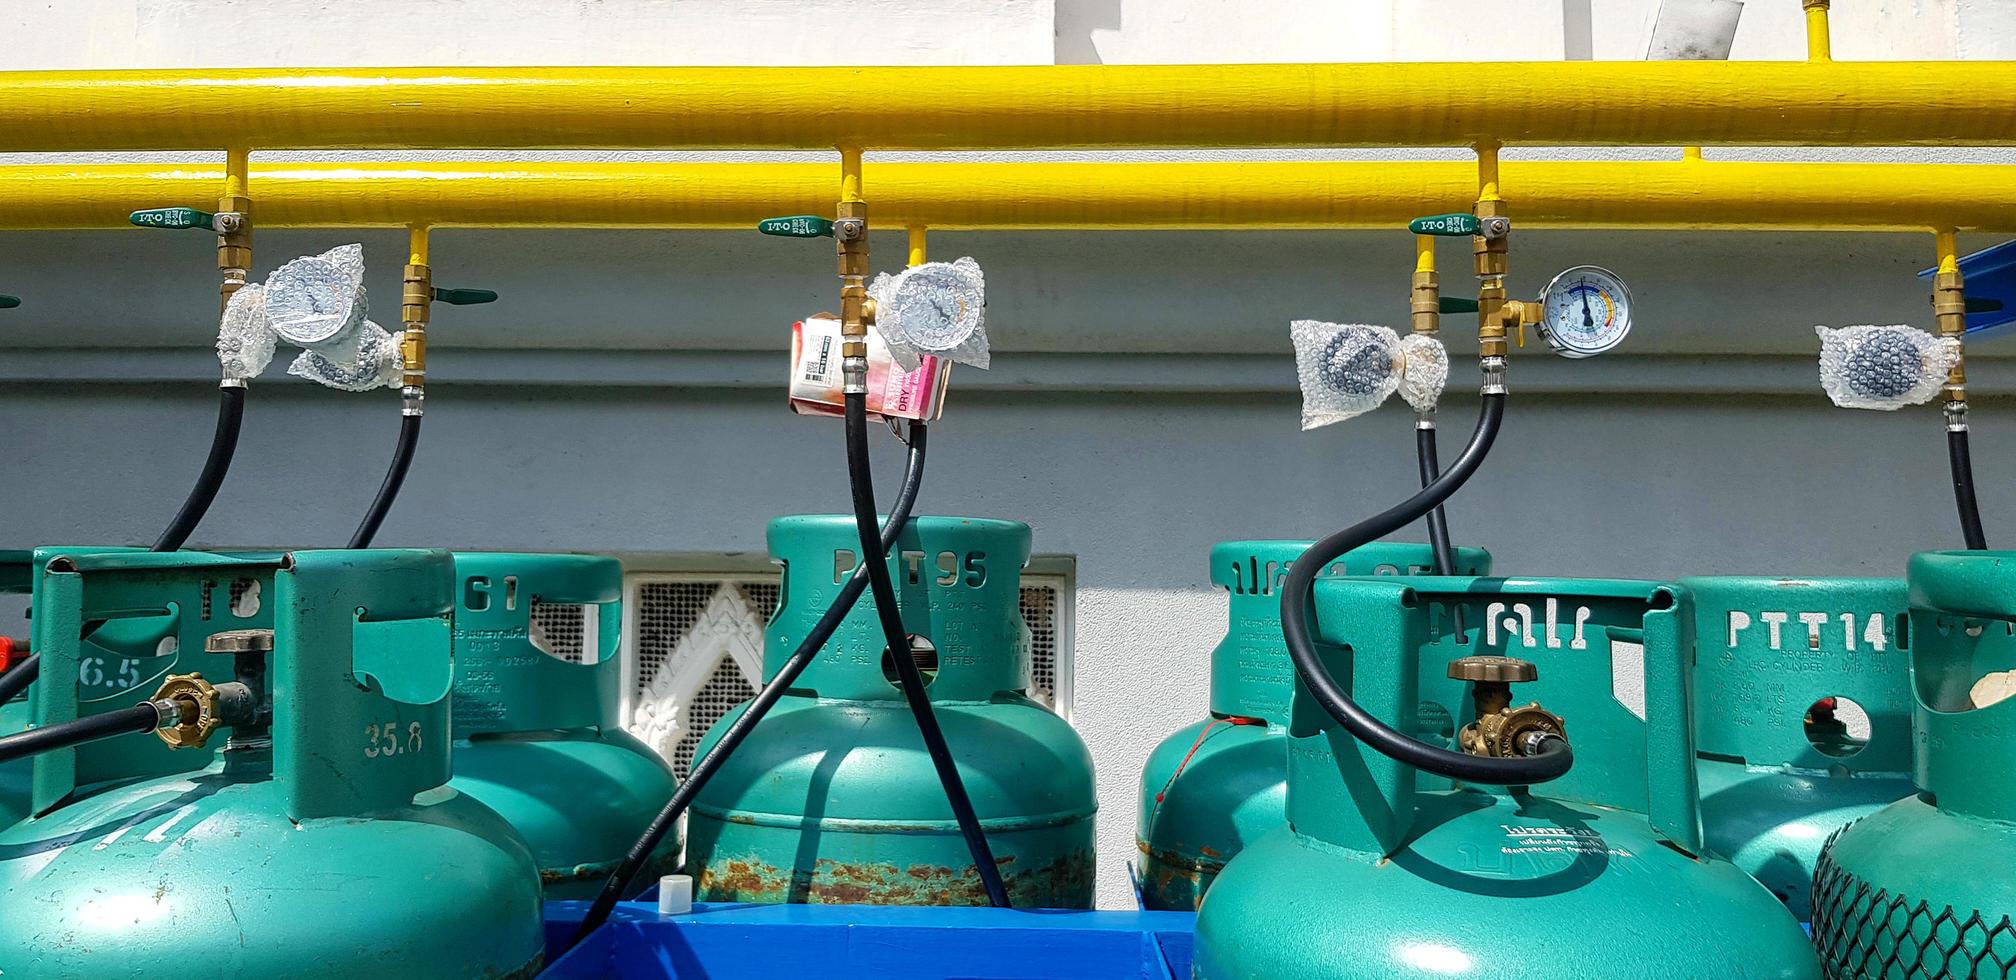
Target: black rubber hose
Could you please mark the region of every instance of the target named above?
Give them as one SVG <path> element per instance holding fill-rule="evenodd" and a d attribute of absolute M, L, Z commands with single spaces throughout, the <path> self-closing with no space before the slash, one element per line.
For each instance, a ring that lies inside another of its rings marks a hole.
<path fill-rule="evenodd" d="M 868 441 L 865 393 L 849 393 L 844 396 L 847 451 L 852 500 L 860 541 L 868 566 L 870 586 L 888 650 L 887 656 L 897 668 L 901 687 L 991 906 L 998 908 L 1011 907 L 1001 874 L 934 711 L 923 677 L 914 660 L 886 560 L 886 544 L 878 548 L 877 518 Z"/>
<path fill-rule="evenodd" d="M 1987 546 L 1976 496 L 1971 460 L 1968 430 L 1948 428 L 1949 458 L 1956 502 L 1966 548 L 1970 550 L 1985 550 Z"/>
<path fill-rule="evenodd" d="M 1426 515 L 1434 568 L 1438 575 L 1448 576 L 1456 574 L 1455 555 L 1443 505 L 1438 504 Z M 1438 436 L 1437 429 L 1431 424 L 1417 424 L 1417 455 L 1421 485 L 1426 489 L 1440 474 Z M 1459 605 L 1453 610 L 1452 621 L 1458 642 L 1468 642 L 1462 609 Z"/>
<path fill-rule="evenodd" d="M 830 605 L 789 658 L 706 752 L 693 763 L 686 778 L 612 873 L 568 944 L 569 948 L 606 921 L 617 903 L 631 890 L 634 879 L 692 801 L 815 658 L 869 584 L 866 559 L 854 571 Z M 909 455 L 902 485 L 879 538 L 882 552 L 893 545 L 908 520 L 921 485 L 928 443 L 928 426 L 914 421 L 909 427 Z"/>
<path fill-rule="evenodd" d="M 1358 706 L 1330 674 L 1315 646 L 1308 621 L 1316 576 L 1339 557 L 1419 519 L 1463 485 L 1478 468 L 1498 434 L 1504 414 L 1504 393 L 1484 394 L 1479 421 L 1467 445 L 1449 469 L 1406 501 L 1320 540 L 1300 556 L 1292 567 L 1282 592 L 1281 618 L 1284 638 L 1300 680 L 1327 713 L 1363 743 L 1386 756 L 1414 768 L 1465 782 L 1495 785 L 1525 785 L 1545 782 L 1565 774 L 1572 765 L 1572 751 L 1566 742 L 1546 745 L 1539 754 L 1517 758 L 1495 758 L 1469 755 L 1426 744 L 1388 726 Z"/>
<path fill-rule="evenodd" d="M 227 474 L 237 447 L 243 417 L 246 392 L 244 387 L 228 386 L 222 388 L 216 426 L 210 451 L 198 480 L 178 513 L 150 549 L 158 553 L 179 550 L 203 518 L 214 500 Z"/>
<path fill-rule="evenodd" d="M 23 692 L 33 681 L 38 673 L 40 654 L 31 654 L 8 669 L 4 674 L 0 674 L 0 704 L 10 700 Z"/>
<path fill-rule="evenodd" d="M 87 716 L 70 721 L 31 729 L 0 738 L 0 764 L 46 752 L 125 734 L 151 732 L 161 725 L 164 709 L 149 701 L 129 708 Z M 167 710 L 176 710 L 171 701 Z"/>
<path fill-rule="evenodd" d="M 242 425 L 247 388 L 236 386 L 220 388 L 220 403 L 210 451 L 198 479 L 181 508 L 150 549 L 154 552 L 169 552 L 179 550 L 206 514 L 219 491 L 233 461 Z M 4 702 L 27 688 L 39 674 L 39 655 L 33 655 L 0 675 L 0 702 Z M 105 623 L 102 619 L 83 624 L 79 640 L 88 640 Z"/>
<path fill-rule="evenodd" d="M 347 545 L 349 549 L 368 548 L 390 510 L 399 493 L 416 452 L 422 417 L 416 414 L 403 415 L 394 457 L 376 497 Z"/>

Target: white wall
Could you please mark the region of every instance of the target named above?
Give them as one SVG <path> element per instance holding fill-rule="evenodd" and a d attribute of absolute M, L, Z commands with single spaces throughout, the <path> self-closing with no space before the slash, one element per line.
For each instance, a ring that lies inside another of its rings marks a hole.
<path fill-rule="evenodd" d="M 996 370 L 961 373 L 921 507 L 1030 520 L 1038 551 L 1079 555 L 1077 718 L 1100 767 L 1102 903 L 1125 906 L 1138 768 L 1153 742 L 1204 711 L 1204 660 L 1222 627 L 1224 599 L 1206 588 L 1205 550 L 1219 538 L 1316 535 L 1410 487 L 1409 420 L 1393 409 L 1314 435 L 1299 435 L 1283 321 L 1313 315 L 1399 322 L 1410 243 L 1395 234 L 1165 233 L 939 235 L 934 253 L 976 255 L 989 271 Z M 1513 369 L 1520 406 L 1492 463 L 1450 510 L 1460 540 L 1492 548 L 1509 572 L 1606 575 L 1897 573 L 1910 549 L 1954 544 L 1935 412 L 1851 416 L 1826 407 L 1811 379 L 1811 323 L 1924 321 L 1923 236 L 1526 234 L 1515 255 L 1516 289 L 1536 289 L 1555 268 L 1600 260 L 1631 278 L 1643 308 L 1639 332 L 1619 356 L 1576 365 L 1528 354 Z M 503 290 L 497 307 L 439 312 L 426 448 L 381 543 L 486 548 L 711 551 L 758 548 L 769 516 L 845 505 L 836 428 L 783 413 L 773 386 L 782 328 L 832 300 L 831 260 L 748 234 L 442 231 L 434 247 L 442 281 Z M 332 0 L 79 0 L 0 5 L 0 68 L 449 64 L 968 64 L 1632 58 L 1642 55 L 1655 0 Z M 0 234 L 0 288 L 29 300 L 0 319 L 0 417 L 6 418 L 12 543 L 149 539 L 199 460 L 210 426 L 211 254 L 201 237 L 127 233 Z M 344 399 L 276 380 L 258 385 L 242 459 L 197 545 L 338 544 L 375 485 L 394 429 L 392 398 Z M 2016 58 L 2016 6 L 1991 0 L 1839 0 L 1833 20 L 1836 55 L 1847 58 Z M 1974 352 L 1978 450 L 1992 535 L 2011 479 L 2010 363 L 1992 343 Z M 377 295 L 397 295 L 398 237 L 387 233 L 262 232 L 259 267 L 348 240 L 366 241 Z M 1735 45 L 1736 58 L 1803 57 L 1798 0 L 1750 0 Z M 2009 155 L 1916 150 L 1849 156 L 2010 160 Z M 1559 492 L 1576 495 L 1577 521 L 1545 506 Z M 244 35 L 227 41 L 218 24 L 241 16 Z"/>

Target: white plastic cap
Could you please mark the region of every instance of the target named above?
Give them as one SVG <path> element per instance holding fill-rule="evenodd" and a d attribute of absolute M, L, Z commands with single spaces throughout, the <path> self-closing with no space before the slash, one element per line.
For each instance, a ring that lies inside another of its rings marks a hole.
<path fill-rule="evenodd" d="M 680 874 L 669 874 L 661 877 L 659 885 L 658 910 L 660 915 L 677 915 L 689 913 L 693 905 L 693 880 L 691 876 Z"/>

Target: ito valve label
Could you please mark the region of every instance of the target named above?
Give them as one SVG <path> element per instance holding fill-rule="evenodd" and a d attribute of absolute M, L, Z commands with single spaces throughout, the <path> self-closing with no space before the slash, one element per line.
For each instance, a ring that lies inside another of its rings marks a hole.
<path fill-rule="evenodd" d="M 793 324 L 789 394 L 790 408 L 800 414 L 840 417 L 844 410 L 841 322 L 835 317 L 821 314 Z M 915 371 L 906 371 L 896 363 L 878 333 L 871 330 L 866 337 L 868 356 L 868 412 L 873 416 L 932 421 L 941 415 L 952 362 L 926 354 Z"/>

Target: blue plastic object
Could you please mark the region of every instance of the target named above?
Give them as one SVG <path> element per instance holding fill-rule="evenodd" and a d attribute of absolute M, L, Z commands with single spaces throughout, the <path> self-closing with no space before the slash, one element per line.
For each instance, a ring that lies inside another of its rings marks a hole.
<path fill-rule="evenodd" d="M 1034 911 L 977 907 L 949 907 L 703 903 L 687 914 L 661 917 L 650 903 L 622 903 L 608 923 L 550 966 L 544 978 L 668 978 L 674 980 L 767 980 L 780 977 L 895 980 L 944 980 L 948 978 L 1041 978 L 1057 980 L 1180 980 L 1191 977 L 1190 955 L 1195 915 L 1176 911 Z M 588 903 L 555 901 L 545 905 L 549 949 L 571 937 Z"/>
<path fill-rule="evenodd" d="M 1959 259 L 1967 305 L 1966 334 L 1969 339 L 1986 339 L 2007 334 L 2016 322 L 2016 241 L 2010 241 L 1977 252 Z M 1934 268 L 1920 271 L 1919 279 L 1931 280 L 1938 271 Z"/>

